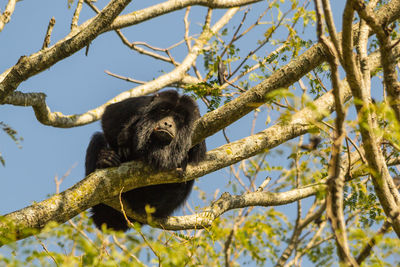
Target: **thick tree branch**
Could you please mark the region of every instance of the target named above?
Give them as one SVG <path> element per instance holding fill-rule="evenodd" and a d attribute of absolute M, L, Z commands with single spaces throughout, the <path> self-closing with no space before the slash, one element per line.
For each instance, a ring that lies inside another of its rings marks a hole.
<path fill-rule="evenodd" d="M 321 183 L 284 192 L 275 193 L 269 192 L 252 192 L 241 195 L 231 195 L 226 192 L 222 194 L 220 198 L 209 207 L 204 208 L 204 212 L 191 215 L 168 217 L 164 219 L 160 219 L 149 222 L 146 216 L 139 216 L 133 213 L 129 210 L 125 210 L 127 216 L 137 219 L 142 222 L 150 223 L 154 227 L 170 230 L 180 230 L 197 229 L 210 227 L 214 220 L 226 212 L 233 209 L 258 206 L 268 207 L 269 206 L 279 206 L 294 202 L 314 195 L 326 189 L 325 184 Z M 121 211 L 121 206 L 119 202 L 114 199 L 106 203 L 116 209 Z"/>

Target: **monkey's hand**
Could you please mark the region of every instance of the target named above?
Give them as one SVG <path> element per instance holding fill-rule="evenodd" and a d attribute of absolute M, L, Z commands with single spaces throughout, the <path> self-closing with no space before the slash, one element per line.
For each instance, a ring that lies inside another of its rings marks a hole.
<path fill-rule="evenodd" d="M 110 149 L 102 149 L 100 152 L 97 163 L 96 162 L 96 167 L 100 169 L 104 168 L 115 167 L 119 166 L 121 163 L 120 156 L 114 151 Z"/>

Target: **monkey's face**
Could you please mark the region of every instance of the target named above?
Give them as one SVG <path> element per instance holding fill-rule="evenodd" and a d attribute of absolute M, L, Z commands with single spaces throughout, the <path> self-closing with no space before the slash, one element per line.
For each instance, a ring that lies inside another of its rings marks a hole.
<path fill-rule="evenodd" d="M 141 117 L 138 122 L 134 132 L 132 134 L 132 139 L 137 139 L 137 149 L 145 148 L 145 150 L 152 149 L 164 149 L 168 146 L 179 146 L 177 139 L 182 139 L 182 133 L 187 136 L 185 132 L 187 127 L 183 114 L 176 113 L 173 109 L 175 107 L 169 107 L 164 103 L 160 103 L 163 105 L 154 105 L 146 114 L 146 116 Z"/>
<path fill-rule="evenodd" d="M 176 97 L 174 93 L 172 97 L 168 94 L 156 97 L 138 117 L 136 122 L 131 125 L 129 132 L 126 136 L 132 141 L 129 141 L 131 154 L 138 158 L 142 159 L 159 169 L 170 169 L 177 168 L 184 160 L 187 156 L 187 154 L 191 147 L 191 138 L 194 122 L 199 116 L 199 112 L 196 104 L 190 97 Z"/>
<path fill-rule="evenodd" d="M 176 136 L 177 130 L 177 125 L 175 121 L 173 116 L 166 116 L 155 123 L 155 125 L 151 138 L 154 138 L 161 143 L 168 145 Z"/>

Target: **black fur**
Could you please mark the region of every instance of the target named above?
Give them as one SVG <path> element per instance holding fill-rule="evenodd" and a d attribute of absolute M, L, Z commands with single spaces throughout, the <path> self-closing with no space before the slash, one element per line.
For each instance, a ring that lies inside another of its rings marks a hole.
<path fill-rule="evenodd" d="M 119 165 L 123 162 L 134 160 L 140 160 L 148 164 L 157 171 L 176 169 L 180 168 L 184 171 L 188 163 L 197 163 L 205 157 L 206 146 L 204 141 L 191 148 L 191 137 L 193 129 L 193 124 L 200 116 L 197 104 L 190 96 L 180 95 L 175 91 L 170 90 L 155 95 L 130 98 L 108 106 L 103 114 L 102 121 L 103 134 L 99 132 L 94 134 L 87 149 L 86 158 L 86 176 L 98 168 L 105 168 Z M 140 214 L 145 214 L 145 205 L 148 204 L 156 209 L 153 216 L 157 218 L 166 217 L 184 203 L 192 188 L 194 180 L 178 183 L 162 184 L 135 189 L 121 194 L 132 210 Z M 99 229 L 104 222 L 111 229 L 127 231 L 128 226 L 122 213 L 104 204 L 100 204 L 92 207 L 92 218 Z"/>

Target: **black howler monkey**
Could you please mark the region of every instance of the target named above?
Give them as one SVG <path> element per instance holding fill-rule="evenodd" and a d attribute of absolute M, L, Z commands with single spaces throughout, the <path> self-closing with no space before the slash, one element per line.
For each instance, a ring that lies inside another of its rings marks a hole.
<path fill-rule="evenodd" d="M 197 163 L 204 158 L 206 151 L 205 140 L 191 148 L 191 137 L 194 123 L 200 116 L 197 104 L 191 97 L 184 95 L 179 95 L 176 91 L 170 90 L 153 95 L 130 98 L 108 106 L 105 111 L 102 118 L 102 125 L 103 133 L 99 132 L 94 134 L 87 149 L 85 166 L 87 175 L 91 173 L 97 168 L 104 168 L 117 166 L 124 162 L 135 160 L 140 160 L 148 164 L 156 170 L 170 170 L 180 168 L 185 170 L 187 163 Z M 168 216 L 186 200 L 192 188 L 194 180 L 177 183 L 155 185 L 139 188 L 121 194 L 134 212 L 145 215 L 145 205 L 147 204 L 155 208 L 154 218 L 162 218 Z M 122 213 L 104 204 L 98 204 L 92 208 L 92 217 L 96 226 L 101 229 L 101 225 L 105 223 L 108 228 L 125 231 L 129 228 Z"/>

